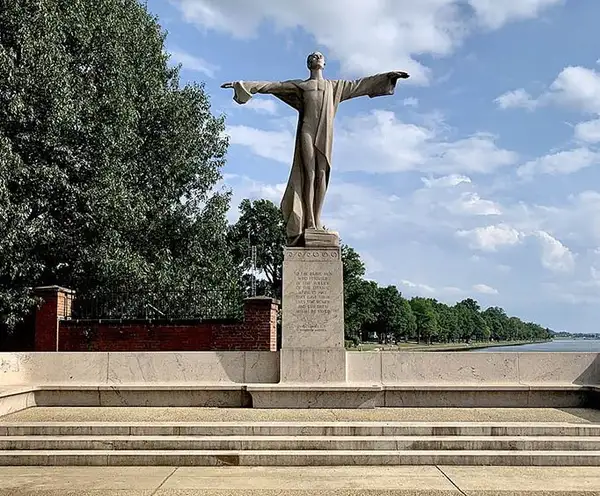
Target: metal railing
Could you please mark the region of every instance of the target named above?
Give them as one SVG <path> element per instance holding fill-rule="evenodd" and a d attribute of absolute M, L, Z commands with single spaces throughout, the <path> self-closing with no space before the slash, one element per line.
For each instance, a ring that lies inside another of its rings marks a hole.
<path fill-rule="evenodd" d="M 187 320 L 242 319 L 244 292 L 240 289 L 194 289 L 182 291 L 119 291 L 88 294 L 75 294 L 72 301 L 71 319 L 94 320 Z"/>

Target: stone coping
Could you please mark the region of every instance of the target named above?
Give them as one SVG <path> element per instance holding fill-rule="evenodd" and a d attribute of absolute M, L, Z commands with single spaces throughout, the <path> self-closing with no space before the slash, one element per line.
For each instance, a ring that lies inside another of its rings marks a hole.
<path fill-rule="evenodd" d="M 64 383 L 54 384 L 20 385 L 8 387 L 0 390 L 0 398 L 30 392 L 47 390 L 68 391 L 98 390 L 107 391 L 118 389 L 127 390 L 175 390 L 179 391 L 190 390 L 223 390 L 234 391 L 241 390 L 263 392 L 271 391 L 276 392 L 303 392 L 307 391 L 318 392 L 337 391 L 341 392 L 384 391 L 478 391 L 510 391 L 583 390 L 600 391 L 600 385 L 559 383 L 515 384 L 400 384 L 395 385 L 338 383 L 324 384 L 293 383 L 263 384 L 247 384 L 223 382 L 219 383 L 199 383 L 182 384 L 162 383 L 100 384 L 96 383 L 82 384 L 68 384 Z"/>
<path fill-rule="evenodd" d="M 338 420 L 332 421 L 296 420 L 292 421 L 284 420 L 267 421 L 263 420 L 231 421 L 135 421 L 131 422 L 106 420 L 92 421 L 37 421 L 5 420 L 0 417 L 0 427 L 68 427 L 72 426 L 81 428 L 90 427 L 151 427 L 155 428 L 168 427 L 228 427 L 251 428 L 299 428 L 303 427 L 320 428 L 389 428 L 398 427 L 409 428 L 541 428 L 564 429 L 569 428 L 576 428 L 587 429 L 600 427 L 599 423 L 583 423 L 547 421 L 474 421 L 470 420 L 456 421 L 418 421 L 384 420 L 379 421 L 367 420 Z"/>
<path fill-rule="evenodd" d="M 32 392 L 38 390 L 38 386 L 32 386 L 24 385 L 22 386 L 17 386 L 0 390 L 0 398 L 6 398 L 11 396 L 15 396 Z"/>
<path fill-rule="evenodd" d="M 250 392 L 254 391 L 259 392 L 287 392 L 291 391 L 298 392 L 337 392 L 335 391 L 348 392 L 374 391 L 376 392 L 385 390 L 385 386 L 378 384 L 363 384 L 341 383 L 329 383 L 325 384 L 311 383 L 280 383 L 276 384 L 250 384 L 245 388 Z"/>
<path fill-rule="evenodd" d="M 537 390 L 541 391 L 550 390 L 600 390 L 600 385 L 574 384 L 569 383 L 557 384 L 547 383 L 537 384 L 443 384 L 398 384 L 394 385 L 378 384 L 371 385 L 361 384 L 341 384 L 337 383 L 327 384 L 311 384 L 303 383 L 289 384 L 281 383 L 279 384 L 250 384 L 246 386 L 247 391 L 266 392 L 317 392 L 338 391 L 342 392 L 381 391 L 475 391 L 524 391 Z"/>

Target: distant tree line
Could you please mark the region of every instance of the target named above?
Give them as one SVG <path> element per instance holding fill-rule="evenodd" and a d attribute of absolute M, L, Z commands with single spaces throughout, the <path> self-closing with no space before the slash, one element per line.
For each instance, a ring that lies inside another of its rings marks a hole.
<path fill-rule="evenodd" d="M 580 339 L 588 339 L 595 340 L 600 339 L 600 333 L 579 333 L 575 334 L 564 331 L 558 332 L 552 332 L 552 336 L 556 338 Z"/>

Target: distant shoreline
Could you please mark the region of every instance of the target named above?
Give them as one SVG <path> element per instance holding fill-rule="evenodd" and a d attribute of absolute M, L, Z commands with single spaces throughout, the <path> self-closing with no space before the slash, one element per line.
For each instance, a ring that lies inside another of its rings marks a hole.
<path fill-rule="evenodd" d="M 551 338 L 550 340 L 537 340 L 515 341 L 489 342 L 479 342 L 470 344 L 464 343 L 434 344 L 430 345 L 413 343 L 402 343 L 399 345 L 382 345 L 372 344 L 360 345 L 355 348 L 350 348 L 350 350 L 363 351 L 393 351 L 416 352 L 462 351 L 476 350 L 486 348 L 510 346 L 519 346 L 523 345 L 545 343 L 553 341 Z"/>

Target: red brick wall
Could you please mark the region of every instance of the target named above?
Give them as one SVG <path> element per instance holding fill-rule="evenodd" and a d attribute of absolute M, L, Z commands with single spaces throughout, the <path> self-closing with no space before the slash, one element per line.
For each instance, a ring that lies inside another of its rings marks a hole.
<path fill-rule="evenodd" d="M 246 300 L 244 311 L 244 325 L 232 326 L 223 325 L 213 327 L 212 350 L 254 350 L 277 351 L 277 314 L 278 306 L 276 302 L 269 298 L 252 298 Z"/>
<path fill-rule="evenodd" d="M 38 297 L 42 299 L 42 304 L 37 308 L 35 316 L 36 327 L 35 338 L 35 351 L 57 351 L 57 339 L 60 340 L 59 327 L 59 320 L 64 317 L 71 315 L 71 304 L 73 291 L 56 286 L 49 286 L 35 288 L 34 294 Z"/>
<path fill-rule="evenodd" d="M 66 320 L 60 322 L 60 351 L 173 351 L 196 350 L 210 350 L 212 339 L 212 325 L 204 323 L 167 323 L 138 321 L 124 322 L 72 321 Z"/>
<path fill-rule="evenodd" d="M 58 328 L 58 350 L 63 351 L 232 351 L 277 351 L 277 317 L 278 303 L 270 298 L 250 298 L 245 301 L 243 322 L 219 321 L 195 322 L 191 321 L 171 322 L 149 321 L 105 321 L 69 320 L 71 299 L 67 298 L 60 302 L 61 297 L 51 294 L 42 295 L 44 303 L 36 315 L 36 351 L 56 351 L 56 333 Z"/>

